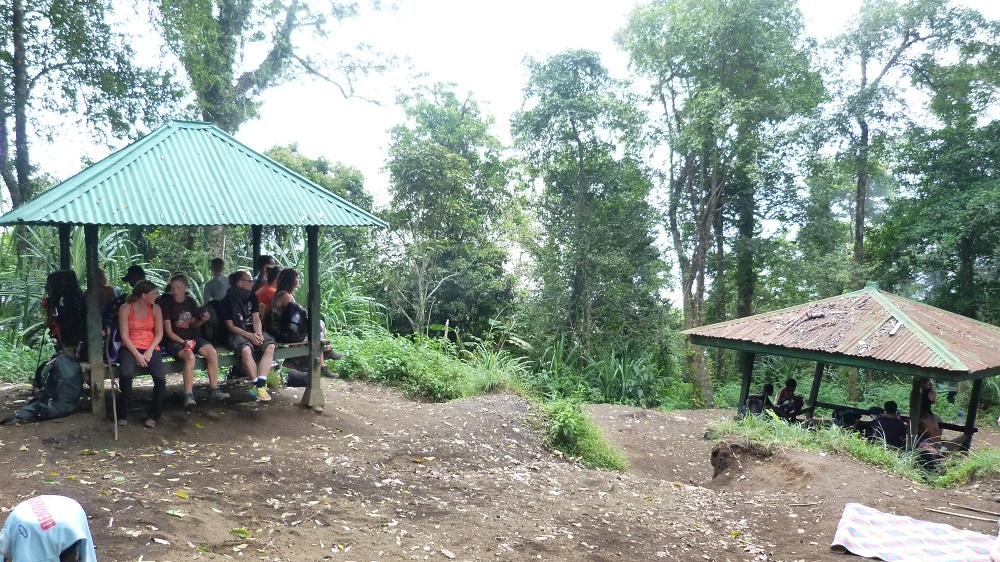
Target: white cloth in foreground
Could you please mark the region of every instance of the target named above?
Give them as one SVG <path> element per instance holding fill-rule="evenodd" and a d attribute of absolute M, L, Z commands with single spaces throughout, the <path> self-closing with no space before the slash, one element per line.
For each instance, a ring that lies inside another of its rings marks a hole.
<path fill-rule="evenodd" d="M 96 553 L 86 514 L 78 502 L 68 497 L 49 495 L 41 495 L 29 499 L 17 505 L 9 515 L 0 533 L 0 556 L 4 561 L 23 562 L 58 562 L 63 551 L 76 544 L 81 562 L 97 562 Z"/>
<path fill-rule="evenodd" d="M 1000 562 L 991 558 L 990 549 L 997 537 L 955 528 L 949 525 L 885 513 L 857 503 L 847 503 L 830 550 L 837 552 L 849 552 L 862 557 L 875 558 L 890 562 Z"/>

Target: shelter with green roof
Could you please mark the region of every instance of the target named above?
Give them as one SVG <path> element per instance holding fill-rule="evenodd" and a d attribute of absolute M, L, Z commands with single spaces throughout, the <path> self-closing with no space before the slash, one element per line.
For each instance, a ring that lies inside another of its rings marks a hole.
<path fill-rule="evenodd" d="M 301 404 L 321 410 L 324 402 L 320 385 L 319 369 L 322 353 L 319 331 L 320 306 L 319 297 L 318 246 L 319 228 L 333 226 L 388 227 L 382 220 L 255 151 L 209 122 L 171 121 L 141 139 L 99 161 L 0 218 L 0 226 L 27 225 L 50 225 L 59 229 L 61 267 L 70 268 L 70 228 L 83 225 L 86 250 L 87 286 L 96 287 L 98 231 L 99 226 L 209 226 L 251 225 L 254 260 L 259 256 L 263 226 L 305 227 L 308 258 L 308 288 L 310 380 Z M 102 353 L 90 353 L 90 381 L 94 413 L 104 414 L 103 388 L 106 369 Z M 90 290 L 87 301 L 89 350 L 103 349 L 97 292 Z"/>
<path fill-rule="evenodd" d="M 819 389 L 825 365 L 832 364 L 883 371 L 913 377 L 914 383 L 910 396 L 910 420 L 919 419 L 919 392 L 917 380 L 932 379 L 954 382 L 973 381 L 968 414 L 964 426 L 942 423 L 942 427 L 963 432 L 971 444 L 984 379 L 1000 373 L 1000 328 L 899 296 L 880 291 L 874 282 L 860 290 L 767 313 L 685 330 L 692 344 L 734 349 L 749 354 L 744 366 L 739 404 L 744 404 L 749 394 L 755 354 L 766 354 L 815 361 L 817 366 L 806 406 L 836 409 L 838 405 L 818 402 Z M 915 424 L 911 423 L 911 437 L 915 437 Z"/>

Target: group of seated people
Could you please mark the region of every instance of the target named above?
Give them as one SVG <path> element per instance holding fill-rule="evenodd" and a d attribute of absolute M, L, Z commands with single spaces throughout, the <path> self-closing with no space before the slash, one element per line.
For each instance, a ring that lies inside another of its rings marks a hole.
<path fill-rule="evenodd" d="M 872 407 L 866 411 L 855 408 L 846 407 L 834 412 L 834 423 L 838 425 L 856 430 L 867 438 L 883 440 L 889 446 L 900 448 L 905 447 L 909 429 L 908 419 L 898 413 L 898 404 L 891 400 L 884 403 L 884 408 Z M 795 379 L 788 378 L 773 403 L 770 398 L 774 391 L 774 386 L 770 383 L 763 385 L 761 394 L 748 396 L 745 413 L 758 414 L 767 411 L 773 412 L 777 417 L 789 421 L 793 421 L 806 410 L 802 397 L 795 393 L 797 386 Z M 919 388 L 920 414 L 917 423 L 917 446 L 939 454 L 943 435 L 940 418 L 931 410 L 936 401 L 936 392 L 928 379 L 917 380 Z M 962 440 L 952 442 L 961 447 Z M 868 420 L 863 419 L 865 415 L 870 416 Z"/>
<path fill-rule="evenodd" d="M 183 363 L 184 407 L 196 406 L 193 387 L 196 354 L 204 357 L 210 386 L 209 400 L 215 401 L 230 398 L 219 386 L 218 344 L 232 349 L 238 358 L 239 369 L 251 383 L 251 394 L 256 401 L 268 403 L 267 378 L 272 366 L 276 340 L 272 332 L 279 334 L 278 342 L 293 343 L 302 341 L 308 336 L 306 312 L 295 304 L 293 292 L 299 285 L 299 272 L 293 268 L 280 268 L 271 256 L 261 256 L 257 263 L 260 274 L 256 280 L 245 270 L 237 270 L 225 276 L 225 262 L 220 257 L 211 260 L 212 279 L 204 286 L 202 307 L 189 293 L 189 278 L 183 273 L 173 274 L 161 295 L 157 285 L 147 279 L 143 267 L 132 265 L 121 279 L 132 288 L 127 296 L 110 286 L 103 271 L 98 271 L 98 293 L 101 314 L 111 346 L 109 359 L 118 361 L 121 398 L 117 403 L 118 424 L 127 425 L 132 399 L 132 382 L 139 369 L 148 371 L 153 380 L 152 399 L 144 421 L 145 428 L 154 428 L 160 420 L 166 384 L 163 353 Z M 50 274 L 45 303 L 48 323 L 58 346 L 79 360 L 85 360 L 84 295 L 73 271 L 61 271 Z M 299 313 L 292 322 L 285 317 L 292 308 Z M 74 317 L 79 321 L 67 322 L 67 317 Z"/>
<path fill-rule="evenodd" d="M 785 381 L 785 385 L 779 392 L 774 402 L 771 401 L 771 396 L 774 392 L 774 384 L 768 383 L 763 385 L 761 394 L 749 396 L 747 400 L 747 413 L 758 414 L 767 411 L 771 411 L 780 418 L 793 422 L 804 410 L 804 401 L 802 397 L 796 394 L 797 380 L 790 378 Z"/>

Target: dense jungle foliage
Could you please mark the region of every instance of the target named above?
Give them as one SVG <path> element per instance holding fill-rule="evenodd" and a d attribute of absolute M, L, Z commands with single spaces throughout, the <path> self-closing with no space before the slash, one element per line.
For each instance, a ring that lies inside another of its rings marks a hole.
<path fill-rule="evenodd" d="M 390 223 L 388 231 L 332 229 L 323 232 L 320 269 L 323 312 L 337 348 L 344 352 L 340 372 L 400 386 L 415 395 L 444 401 L 506 385 L 543 398 L 555 405 L 553 439 L 578 424 L 572 404 L 601 401 L 657 408 L 735 406 L 740 388 L 737 354 L 692 347 L 678 331 L 852 291 L 875 279 L 883 289 L 989 323 L 1000 321 L 997 263 L 1000 247 L 1000 124 L 993 109 L 1000 84 L 1000 24 L 947 0 L 866 0 L 842 33 L 824 44 L 806 35 L 799 7 L 783 0 L 656 0 L 636 6 L 614 39 L 629 58 L 631 76 L 612 76 L 596 52 L 569 49 L 542 60 L 527 58 L 522 107 L 508 124 L 495 122 L 472 93 L 458 92 L 453 85 L 398 86 L 405 117 L 392 131 L 384 168 L 391 174 L 387 205 L 377 206 L 359 169 L 287 146 L 271 147 L 269 157 Z M 169 118 L 211 119 L 231 134 L 256 117 L 262 93 L 280 84 L 317 76 L 350 97 L 366 75 L 395 67 L 395 57 L 338 43 L 336 28 L 366 16 L 357 4 L 253 1 L 159 2 L 146 14 L 169 52 L 155 67 L 134 64 L 133 37 L 111 25 L 112 0 L 18 0 L 0 30 L 6 56 L 0 57 L 0 161 L 5 209 L 20 206 L 58 181 L 30 156 L 32 148 L 51 141 L 54 132 L 36 124 L 54 115 L 85 119 L 95 142 L 139 136 Z M 39 306 L 46 274 L 58 267 L 56 231 L 45 226 L 0 232 L 0 378 L 25 381 L 49 346 Z M 250 266 L 249 228 L 129 228 L 101 228 L 99 258 L 114 285 L 130 264 L 140 264 L 160 284 L 176 271 L 188 272 L 198 299 L 212 258 L 221 255 L 231 269 Z M 910 380 L 892 374 L 836 368 L 828 370 L 821 400 L 864 406 L 908 401 Z M 263 250 L 284 266 L 306 270 L 303 231 L 265 228 Z M 770 357 L 755 362 L 756 384 L 795 378 L 806 388 L 814 367 L 806 362 Z M 971 385 L 961 384 L 936 409 L 945 420 L 964 414 Z M 306 53 L 300 35 L 308 29 L 324 32 L 331 49 Z M 982 416 L 1000 410 L 1000 384 L 986 383 Z M 73 232 L 72 266 L 83 277 L 83 235 Z M 267 54 L 255 69 L 246 63 L 258 52 Z"/>

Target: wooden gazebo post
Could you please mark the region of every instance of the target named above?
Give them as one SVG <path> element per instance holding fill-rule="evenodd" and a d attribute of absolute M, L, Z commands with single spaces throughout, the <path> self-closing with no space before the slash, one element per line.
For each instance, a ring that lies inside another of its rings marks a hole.
<path fill-rule="evenodd" d="M 320 369 L 323 353 L 320 332 L 320 298 L 318 242 L 319 234 L 319 227 L 315 225 L 306 226 L 307 242 L 308 313 L 309 317 L 309 381 L 300 404 L 317 411 L 322 411 L 325 404 L 324 398 L 320 386 L 321 382 Z"/>
<path fill-rule="evenodd" d="M 92 403 L 92 412 L 102 417 L 106 415 L 104 395 L 104 380 L 106 367 L 103 347 L 102 320 L 100 311 L 99 294 L 97 290 L 88 290 L 86 298 L 87 322 L 86 332 L 87 336 L 88 360 L 90 365 L 90 383 Z M 87 288 L 97 288 L 98 254 L 98 225 L 84 224 Z"/>
<path fill-rule="evenodd" d="M 755 354 L 751 352 L 744 352 L 740 354 L 742 371 L 742 376 L 740 393 L 738 407 L 738 412 L 745 405 L 749 395 L 753 370 L 755 361 Z"/>
<path fill-rule="evenodd" d="M 59 251 L 60 265 L 60 269 L 64 270 L 72 268 L 71 249 L 71 235 L 72 225 L 64 223 L 58 225 Z"/>

